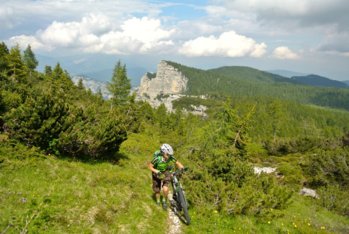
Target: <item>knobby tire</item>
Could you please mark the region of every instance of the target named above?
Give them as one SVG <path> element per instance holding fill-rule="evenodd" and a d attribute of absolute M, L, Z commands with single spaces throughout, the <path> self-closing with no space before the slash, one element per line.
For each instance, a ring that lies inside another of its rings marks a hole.
<path fill-rule="evenodd" d="M 181 187 L 180 189 L 179 187 L 178 192 L 178 200 L 182 209 L 184 216 L 185 219 L 188 226 L 190 223 L 190 217 L 188 211 L 188 205 L 184 195 L 184 193 Z"/>

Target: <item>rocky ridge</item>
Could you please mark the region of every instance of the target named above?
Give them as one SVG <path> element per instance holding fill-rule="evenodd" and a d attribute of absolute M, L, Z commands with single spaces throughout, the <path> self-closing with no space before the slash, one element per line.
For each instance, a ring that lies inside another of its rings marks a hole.
<path fill-rule="evenodd" d="M 163 102 L 168 110 L 172 110 L 172 101 L 173 101 L 185 95 L 181 94 L 186 91 L 188 79 L 179 71 L 165 61 L 161 61 L 157 67 L 157 73 L 153 74 L 151 73 L 147 73 L 141 78 L 141 82 L 137 92 L 137 97 L 141 100 L 149 102 L 152 106 L 157 107 Z"/>
<path fill-rule="evenodd" d="M 172 102 L 175 100 L 185 96 L 187 96 L 183 93 L 187 90 L 188 78 L 184 75 L 178 70 L 165 61 L 162 61 L 158 64 L 156 73 L 146 73 L 141 79 L 140 87 L 136 91 L 138 101 L 139 100 L 147 101 L 151 106 L 156 107 L 161 106 L 159 105 L 164 104 L 168 111 L 173 111 L 173 107 Z M 202 106 L 191 106 L 191 108 L 195 110 L 191 112 L 199 115 L 205 115 L 206 107 L 201 105 Z"/>

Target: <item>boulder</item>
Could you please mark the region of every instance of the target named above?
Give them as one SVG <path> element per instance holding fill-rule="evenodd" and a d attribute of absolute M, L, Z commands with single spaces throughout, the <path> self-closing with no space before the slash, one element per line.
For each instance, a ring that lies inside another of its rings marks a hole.
<path fill-rule="evenodd" d="M 306 196 L 308 196 L 319 199 L 319 197 L 315 190 L 308 188 L 304 187 L 300 190 L 299 194 Z"/>

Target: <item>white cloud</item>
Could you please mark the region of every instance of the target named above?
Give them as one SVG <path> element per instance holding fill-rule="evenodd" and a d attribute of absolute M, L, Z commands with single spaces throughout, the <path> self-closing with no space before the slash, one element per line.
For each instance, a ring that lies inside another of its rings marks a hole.
<path fill-rule="evenodd" d="M 158 46 L 165 45 L 170 45 L 174 43 L 168 39 L 176 30 L 165 30 L 161 28 L 161 24 L 160 20 L 154 19 L 150 19 L 147 17 L 140 18 L 142 19 L 134 18 L 130 19 L 124 22 L 124 23 L 121 27 L 123 31 L 123 36 L 129 38 L 142 44 L 140 48 L 140 52 L 146 52 Z"/>
<path fill-rule="evenodd" d="M 299 57 L 299 55 L 292 51 L 287 47 L 283 46 L 279 47 L 275 48 L 272 55 L 274 58 L 281 59 L 289 59 L 291 60 L 300 58 Z"/>
<path fill-rule="evenodd" d="M 9 43 L 12 45 L 16 45 L 17 44 L 23 49 L 24 49 L 30 44 L 32 49 L 34 50 L 41 49 L 49 51 L 52 48 L 47 47 L 39 41 L 34 36 L 20 35 L 18 36 L 12 37 L 9 39 Z"/>
<path fill-rule="evenodd" d="M 38 32 L 39 38 L 37 39 L 48 45 L 50 45 L 54 47 L 69 47 L 76 43 L 78 38 L 79 34 L 80 23 L 76 22 L 62 23 L 54 21 L 46 30 Z"/>
<path fill-rule="evenodd" d="M 23 46 L 31 44 L 33 48 L 49 50 L 63 48 L 68 48 L 88 52 L 98 52 L 112 54 L 147 53 L 164 47 L 173 45 L 173 43 L 169 38 L 176 30 L 166 30 L 162 28 L 160 20 L 147 18 L 148 17 L 138 18 L 134 17 L 123 22 L 119 29 L 113 28 L 110 19 L 103 15 L 99 15 L 91 14 L 82 18 L 82 21 L 62 22 L 55 21 L 45 29 L 37 31 L 36 36 L 29 36 L 23 35 L 10 38 L 11 44 L 19 44 Z"/>
<path fill-rule="evenodd" d="M 189 56 L 213 56 L 236 57 L 249 56 L 256 57 L 260 57 L 264 55 L 267 47 L 264 43 L 257 44 L 253 39 L 240 35 L 233 31 L 231 31 L 222 33 L 219 37 L 212 36 L 206 37 L 199 37 L 195 39 L 185 42 L 182 46 L 179 51 L 182 54 Z"/>

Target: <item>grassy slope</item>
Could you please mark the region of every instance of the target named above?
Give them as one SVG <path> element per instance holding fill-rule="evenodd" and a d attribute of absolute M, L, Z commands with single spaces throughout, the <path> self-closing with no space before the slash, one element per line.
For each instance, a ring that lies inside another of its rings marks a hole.
<path fill-rule="evenodd" d="M 0 151 L 1 158 L 0 171 L 0 233 L 6 229 L 8 233 L 18 233 L 25 230 L 42 233 L 163 233 L 166 227 L 167 217 L 165 213 L 152 202 L 150 182 L 150 174 L 146 167 L 146 158 L 150 156 L 146 154 L 137 155 L 129 154 L 116 165 L 107 162 L 87 163 L 76 161 L 61 160 L 51 156 L 45 157 L 37 153 L 27 152 L 25 148 L 19 149 L 11 149 L 7 147 L 1 146 Z M 37 155 L 32 157 L 33 153 Z"/>
<path fill-rule="evenodd" d="M 44 156 L 32 150 L 28 150 L 24 147 L 10 148 L 4 145 L 0 147 L 0 232 L 7 230 L 7 233 L 18 233 L 24 230 L 31 232 L 48 233 L 166 233 L 167 225 L 167 213 L 155 206 L 151 198 L 150 177 L 146 163 L 157 144 L 156 140 L 139 135 L 133 135 L 123 145 L 121 150 L 125 157 L 116 164 L 105 162 L 86 163 L 84 162 L 58 159 L 52 156 Z M 241 216 L 233 217 L 225 217 L 215 212 L 204 215 L 199 211 L 199 206 L 190 210 L 193 222 L 189 227 L 182 226 L 184 233 L 243 233 L 349 233 L 349 219 L 331 213 L 317 206 L 311 199 L 300 197 L 296 195 L 293 202 L 280 218 L 257 220 L 253 218 Z"/>

